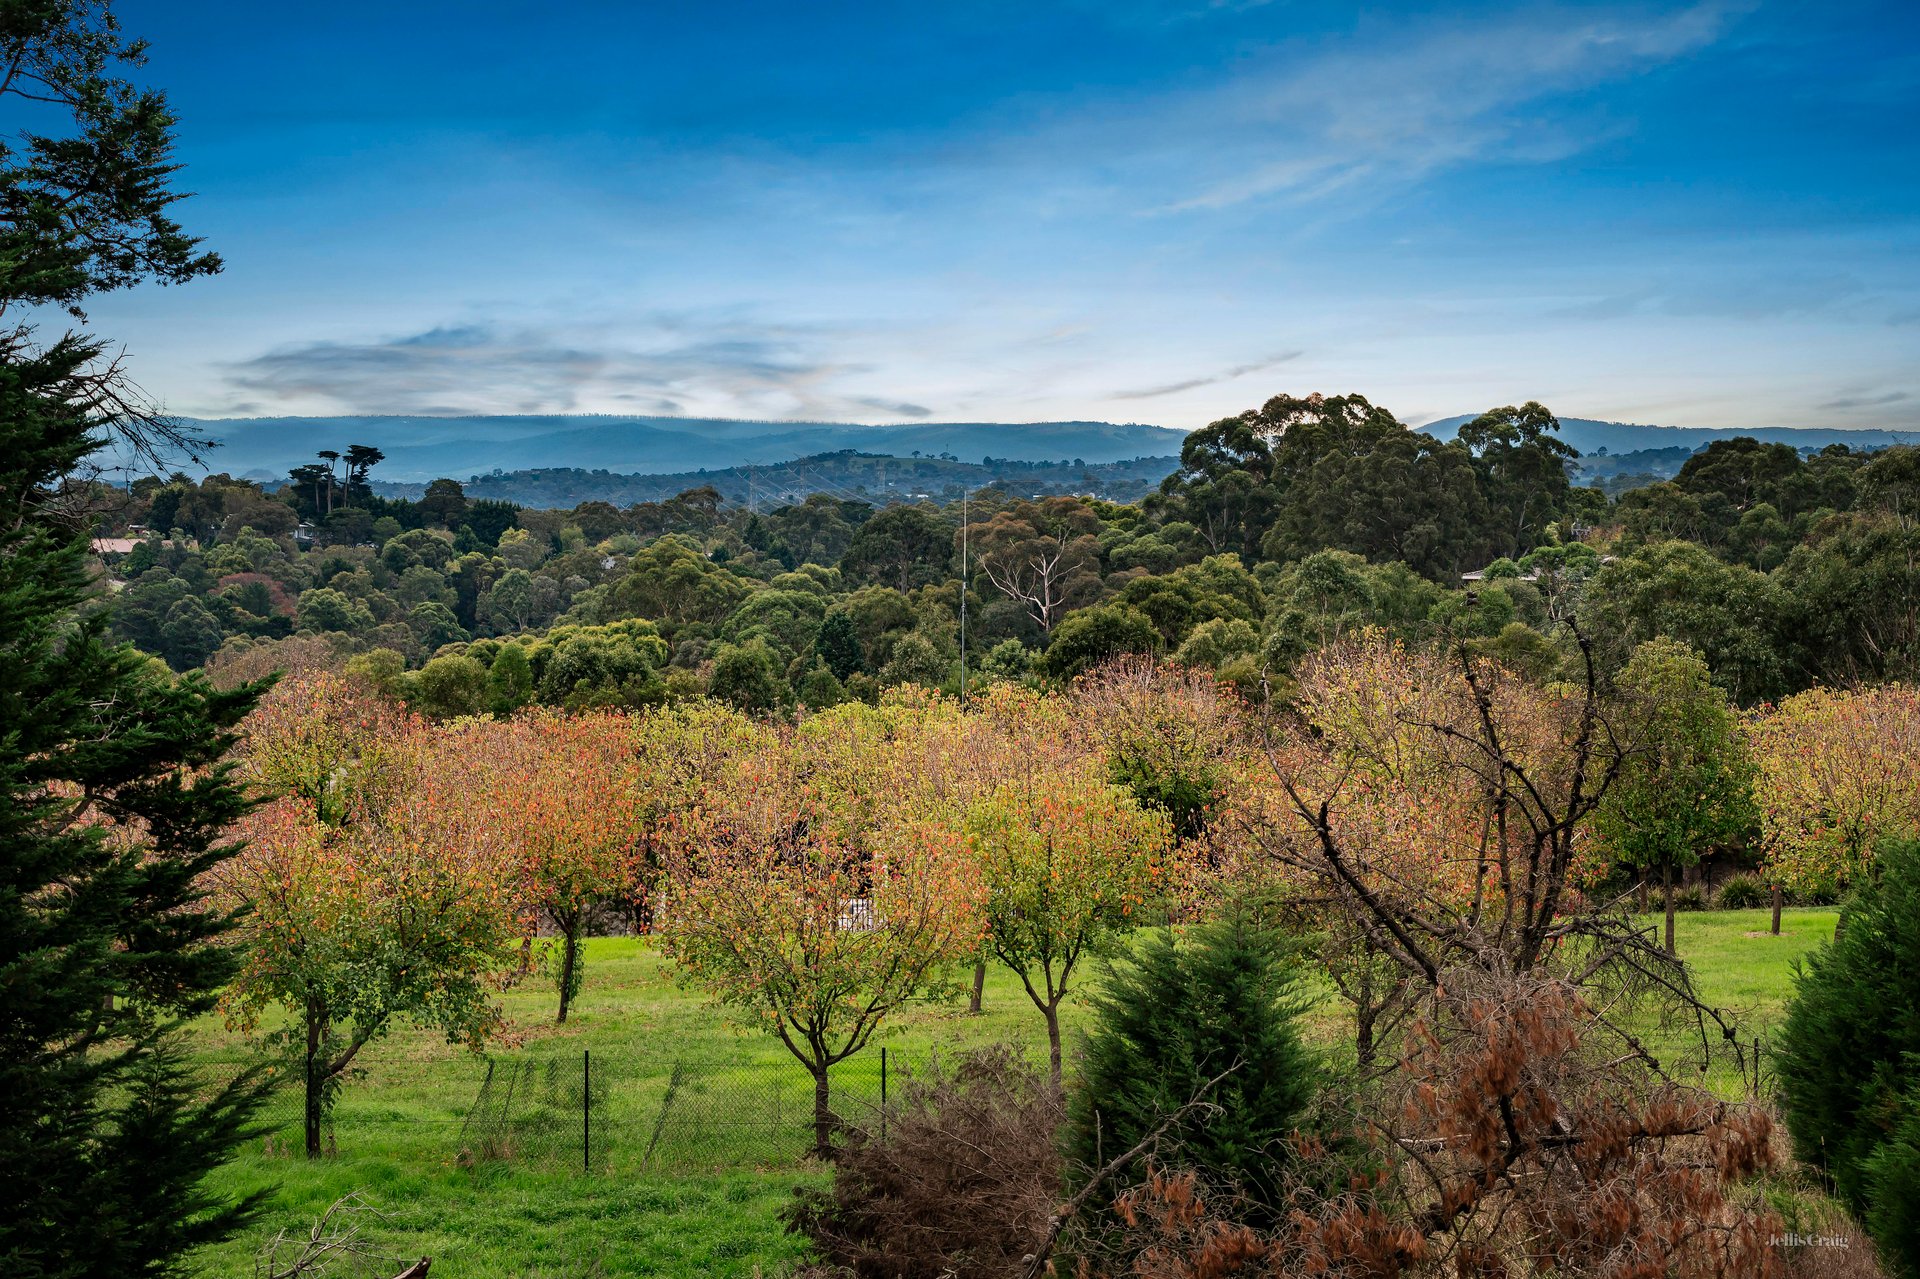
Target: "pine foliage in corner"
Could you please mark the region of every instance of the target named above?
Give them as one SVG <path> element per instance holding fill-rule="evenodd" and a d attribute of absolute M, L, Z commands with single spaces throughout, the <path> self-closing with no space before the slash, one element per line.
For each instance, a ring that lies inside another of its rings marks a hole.
<path fill-rule="evenodd" d="M 0 1273 L 48 1278 L 181 1274 L 191 1249 L 233 1233 L 253 1205 L 214 1196 L 204 1180 L 243 1137 L 260 1090 L 255 1079 L 203 1080 L 186 1069 L 170 1040 L 180 1022 L 209 1010 L 233 966 L 220 941 L 232 920 L 205 899 L 203 878 L 234 851 L 222 835 L 248 802 L 222 760 L 259 689 L 217 691 L 199 675 L 176 680 L 158 661 L 104 639 L 103 596 L 88 555 L 93 503 L 104 492 L 81 469 L 109 435 L 148 459 L 194 442 L 149 409 L 99 339 L 73 331 L 43 340 L 31 325 L 12 318 L 0 330 Z M 170 217 L 173 119 L 162 96 L 119 77 L 144 57 L 102 0 L 35 0 L 0 6 L 0 98 L 33 98 L 32 122 L 64 133 L 11 133 L 0 153 L 0 316 L 72 314 L 92 295 L 145 282 L 179 283 L 219 268 Z"/>

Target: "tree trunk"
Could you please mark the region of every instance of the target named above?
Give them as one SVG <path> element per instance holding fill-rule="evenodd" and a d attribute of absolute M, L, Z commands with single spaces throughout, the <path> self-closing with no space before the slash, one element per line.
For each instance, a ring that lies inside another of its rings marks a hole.
<path fill-rule="evenodd" d="M 1044 1006 L 1042 1010 L 1046 1021 L 1049 1040 L 1050 1058 L 1050 1073 L 1052 1082 L 1057 1086 L 1062 1082 L 1062 1054 L 1057 1002 Z"/>
<path fill-rule="evenodd" d="M 968 1011 L 972 1015 L 979 1015 L 982 1011 L 983 989 L 986 976 L 986 962 L 982 960 L 977 962 L 974 968 Z"/>
<path fill-rule="evenodd" d="M 304 1123 L 305 1153 L 310 1160 L 321 1156 L 321 1129 L 324 1116 L 323 1103 L 326 1080 L 323 1053 L 325 1045 L 325 1019 L 313 1005 L 308 1006 L 306 1020 Z"/>
<path fill-rule="evenodd" d="M 578 960 L 578 938 L 579 924 L 576 918 L 569 917 L 563 924 L 562 960 L 559 981 L 559 1005 L 556 1024 L 565 1024 L 573 994 L 576 968 Z"/>
<path fill-rule="evenodd" d="M 1635 889 L 1637 913 L 1646 914 L 1649 909 L 1649 895 L 1647 879 L 1642 874 L 1637 883 Z"/>
<path fill-rule="evenodd" d="M 1779 936 L 1781 932 L 1781 921 L 1783 901 L 1783 892 L 1780 883 L 1776 881 L 1771 884 L 1771 935 Z"/>
<path fill-rule="evenodd" d="M 1374 1027 L 1377 1009 L 1369 999 L 1356 1007 L 1356 1027 L 1355 1040 L 1357 1065 L 1363 1073 L 1373 1065 L 1377 1050 Z"/>
<path fill-rule="evenodd" d="M 1662 865 L 1662 882 L 1664 898 L 1665 920 L 1665 948 L 1670 955 L 1677 955 L 1675 936 L 1676 897 L 1672 862 L 1667 862 Z"/>
<path fill-rule="evenodd" d="M 814 1154 L 823 1160 L 831 1160 L 833 1156 L 831 1141 L 834 1125 L 830 1102 L 830 1089 L 828 1069 L 824 1066 L 814 1068 Z"/>

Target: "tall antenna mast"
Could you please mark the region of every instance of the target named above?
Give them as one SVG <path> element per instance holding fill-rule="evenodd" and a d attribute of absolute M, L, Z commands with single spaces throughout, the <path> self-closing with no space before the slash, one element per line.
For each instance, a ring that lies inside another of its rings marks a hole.
<path fill-rule="evenodd" d="M 962 505 L 963 509 L 962 540 L 963 571 L 960 586 L 959 625 L 960 637 L 960 698 L 964 706 L 967 694 L 967 656 L 966 641 L 967 595 L 970 572 L 969 550 L 968 493 L 963 481 Z"/>

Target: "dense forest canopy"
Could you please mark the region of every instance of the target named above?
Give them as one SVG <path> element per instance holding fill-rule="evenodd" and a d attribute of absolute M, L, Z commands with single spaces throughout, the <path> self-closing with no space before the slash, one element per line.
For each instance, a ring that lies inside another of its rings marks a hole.
<path fill-rule="evenodd" d="M 183 670 L 206 666 L 235 678 L 272 669 L 350 663 L 423 709 L 440 715 L 525 704 L 642 704 L 709 693 L 755 711 L 871 698 L 892 683 L 959 686 L 964 610 L 966 679 L 1065 680 L 1118 652 L 1155 652 L 1215 671 L 1254 695 L 1285 685 L 1294 662 L 1323 643 L 1367 626 L 1412 639 L 1454 635 L 1537 676 L 1552 676 L 1571 655 L 1562 621 L 1575 617 L 1615 669 L 1640 642 L 1665 634 L 1704 653 L 1716 682 L 1744 705 L 1824 683 L 1908 677 L 1920 642 L 1913 512 L 1920 508 L 1920 459 L 1907 447 L 1863 454 L 1838 444 L 1813 455 L 1747 438 L 1716 441 L 1689 457 L 1673 479 L 1617 493 L 1577 485 L 1554 415 L 1537 403 L 1488 411 L 1446 441 L 1411 429 L 1360 395 L 1281 397 L 1193 433 L 1174 473 L 1139 503 L 988 487 L 888 504 L 826 493 L 748 508 L 703 485 L 659 501 L 536 509 L 474 496 L 449 478 L 401 500 L 375 492 L 379 449 L 353 447 L 294 470 L 285 483 L 145 478 L 123 491 L 99 489 L 103 557 L 116 590 L 115 633 Z"/>

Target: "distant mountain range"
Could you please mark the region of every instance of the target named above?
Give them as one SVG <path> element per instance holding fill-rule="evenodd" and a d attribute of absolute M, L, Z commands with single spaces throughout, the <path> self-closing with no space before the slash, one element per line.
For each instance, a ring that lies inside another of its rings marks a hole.
<path fill-rule="evenodd" d="M 372 477 L 385 492 L 407 493 L 437 477 L 454 477 L 483 492 L 533 505 L 571 505 L 579 500 L 644 500 L 710 482 L 737 501 L 794 491 L 861 491 L 883 500 L 906 489 L 1006 482 L 1011 489 L 1098 491 L 1117 498 L 1140 492 L 1173 469 L 1186 431 L 1158 426 L 1091 421 L 891 425 L 583 415 L 450 417 L 384 416 L 191 420 L 189 424 L 221 444 L 203 459 L 207 470 L 273 483 L 323 450 L 371 444 L 387 455 Z M 1869 450 L 1913 441 L 1906 432 L 1820 428 L 1683 428 L 1561 418 L 1562 437 L 1584 455 L 1583 482 L 1639 481 L 1674 473 L 1689 453 L 1716 439 L 1747 435 L 1811 450 L 1838 443 Z M 1430 421 L 1417 429 L 1450 439 L 1473 414 Z M 941 473 L 908 464 L 936 460 L 967 464 Z M 1027 463 L 1051 464 L 1044 474 L 1020 474 Z M 900 462 L 890 474 L 875 458 Z"/>
<path fill-rule="evenodd" d="M 387 457 L 374 473 L 377 480 L 404 482 L 556 467 L 644 474 L 672 473 L 771 464 L 846 450 L 903 457 L 947 454 L 975 464 L 988 457 L 1018 461 L 1106 463 L 1177 454 L 1185 432 L 1151 425 L 1097 422 L 947 423 L 902 426 L 578 415 L 568 416 L 403 417 L 395 416 L 189 420 L 222 445 L 204 458 L 209 470 L 254 478 L 283 478 L 290 468 L 312 460 L 317 451 L 364 443 L 381 449 Z"/>

